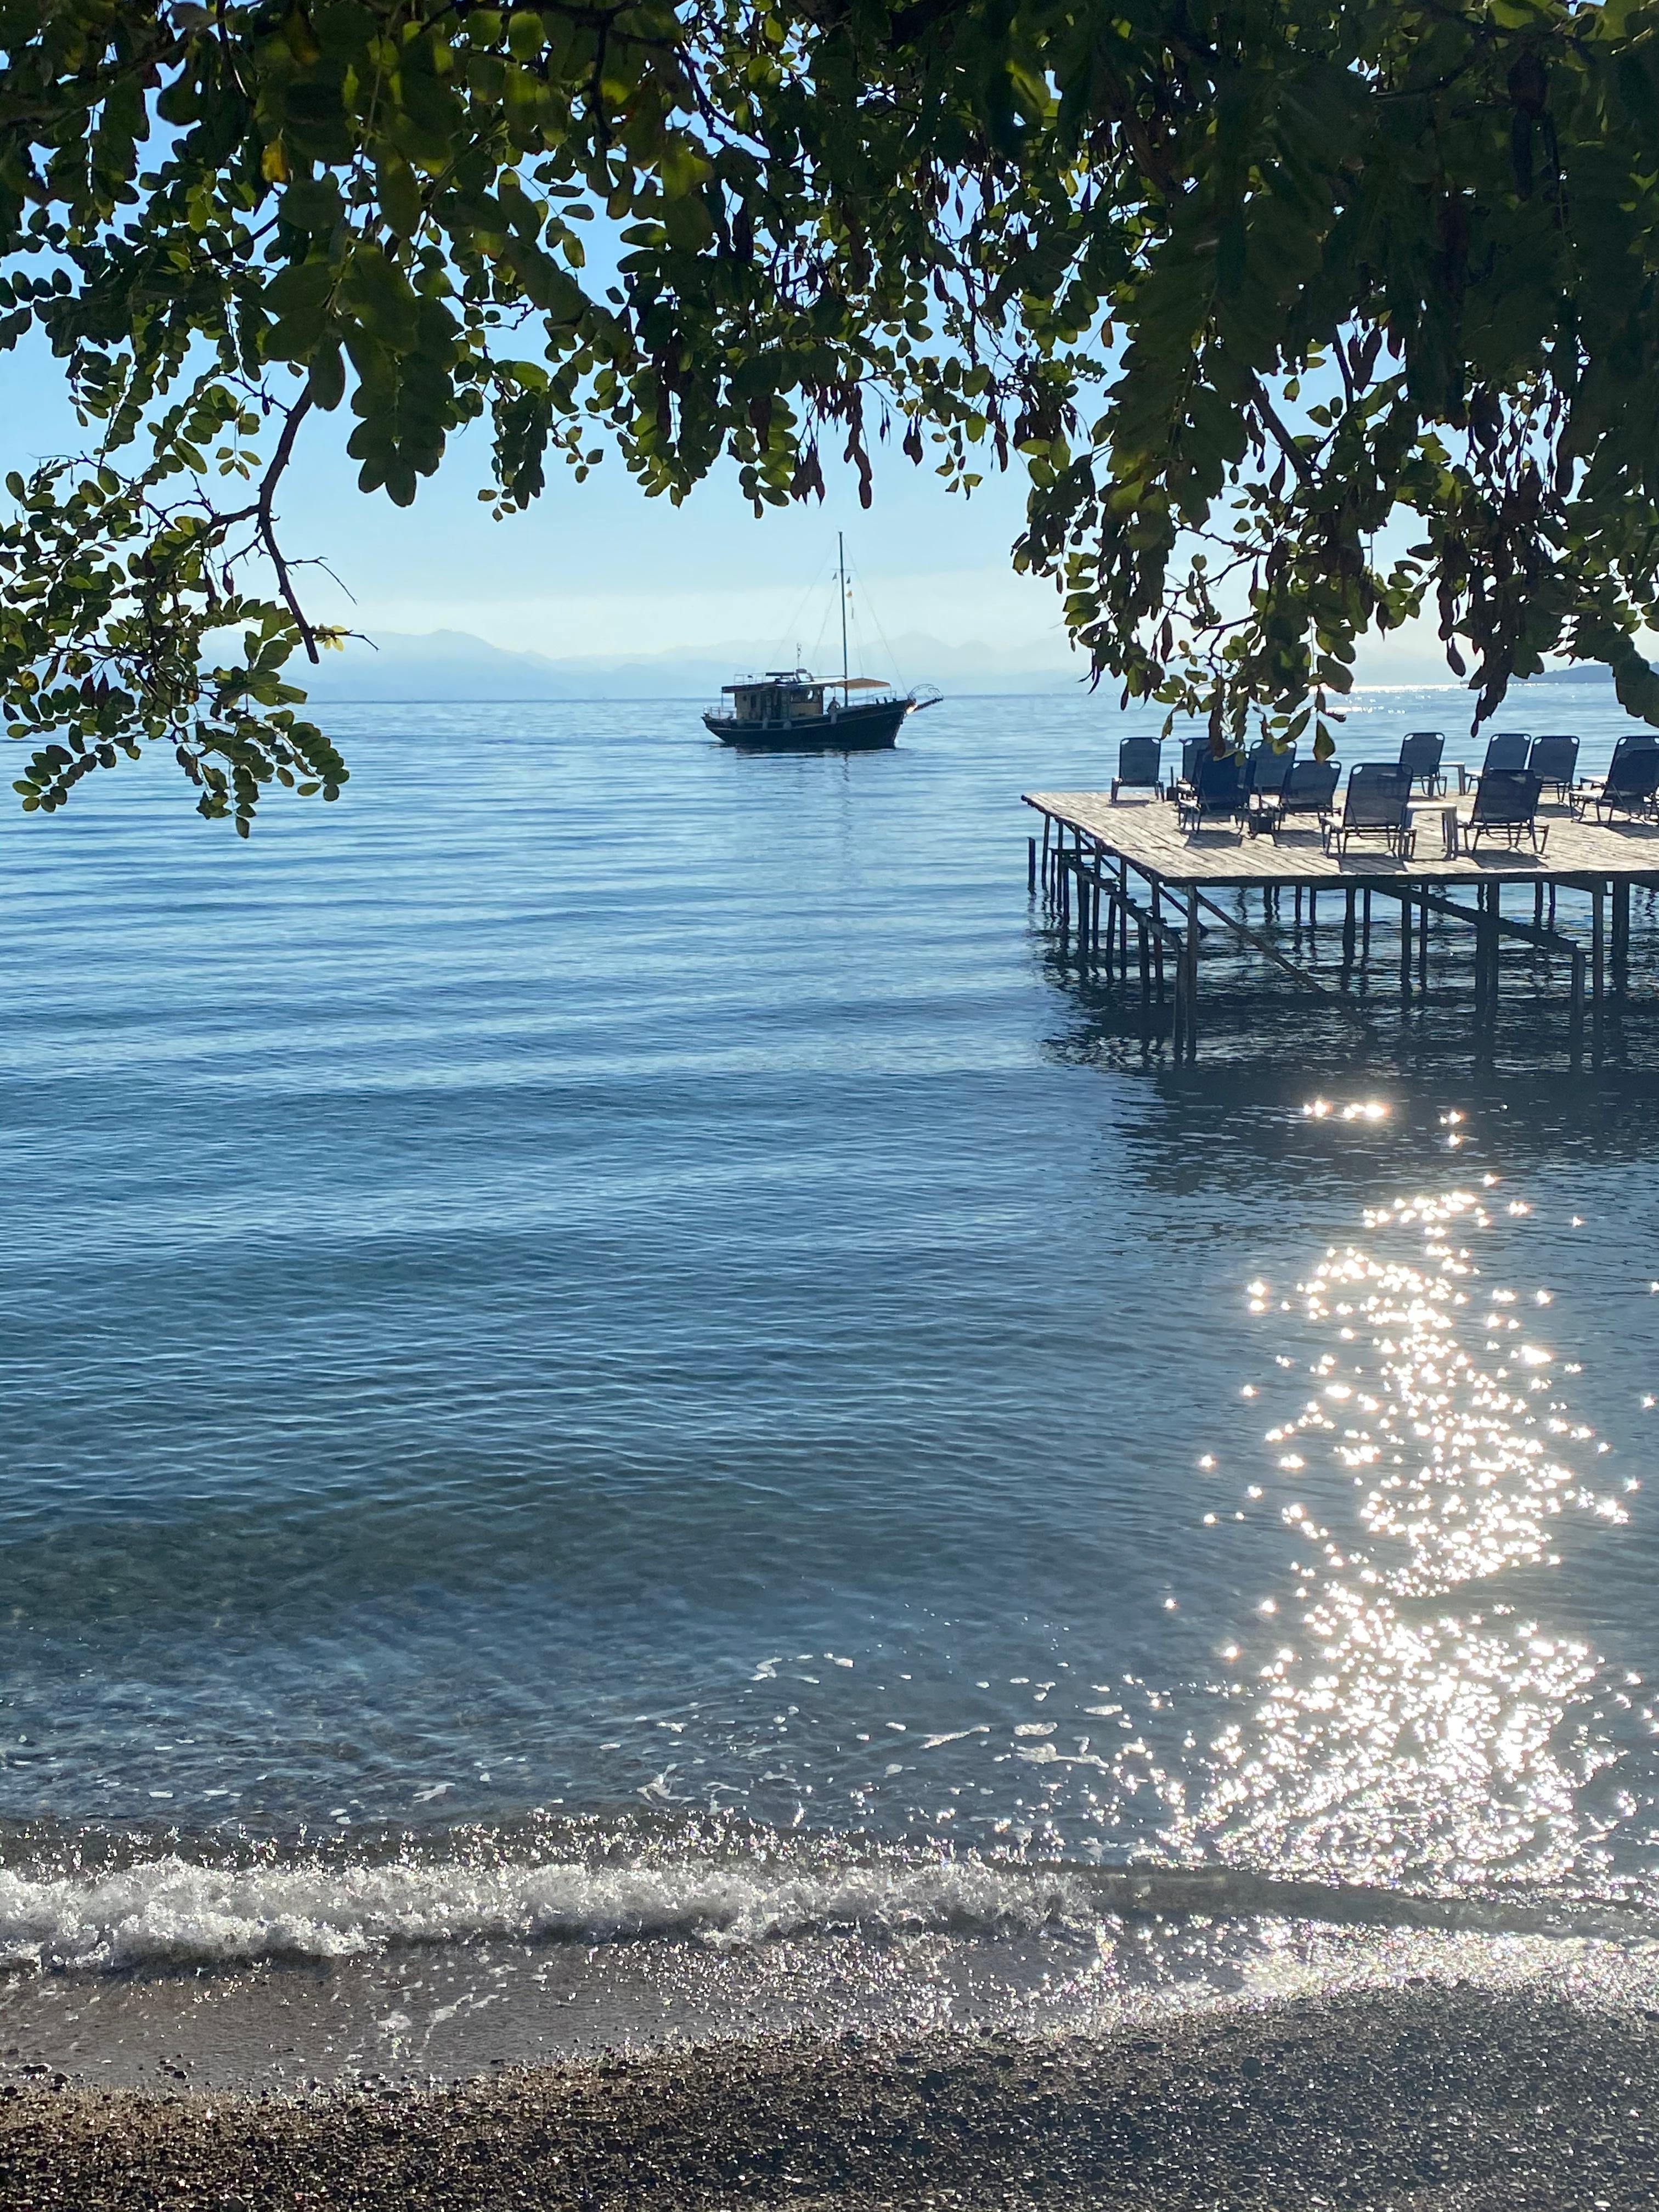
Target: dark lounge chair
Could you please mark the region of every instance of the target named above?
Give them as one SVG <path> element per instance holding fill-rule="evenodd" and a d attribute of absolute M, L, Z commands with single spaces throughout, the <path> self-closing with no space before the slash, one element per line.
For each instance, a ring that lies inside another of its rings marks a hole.
<path fill-rule="evenodd" d="M 1125 738 L 1120 744 L 1118 770 L 1110 785 L 1110 802 L 1115 805 L 1121 789 L 1146 789 L 1163 797 L 1161 753 L 1162 739 L 1157 737 L 1141 735 Z"/>
<path fill-rule="evenodd" d="M 1494 769 L 1525 769 L 1532 740 L 1529 733 L 1513 732 L 1493 732 L 1488 741 L 1481 773 Z"/>
<path fill-rule="evenodd" d="M 1567 733 L 1542 734 L 1534 738 L 1526 765 L 1560 799 L 1566 800 L 1574 785 L 1580 741 L 1577 736 Z"/>
<path fill-rule="evenodd" d="M 1619 739 L 1605 779 L 1586 779 L 1569 795 L 1572 813 L 1582 821 L 1587 810 L 1594 810 L 1598 823 L 1610 823 L 1618 813 L 1651 819 L 1659 814 L 1659 737 L 1641 733 Z"/>
<path fill-rule="evenodd" d="M 1491 734 L 1480 774 L 1483 775 L 1494 769 L 1526 769 L 1532 740 L 1529 733 L 1516 732 L 1499 732 Z M 1459 764 L 1460 793 L 1469 788 L 1468 768 Z"/>
<path fill-rule="evenodd" d="M 1179 781 L 1189 790 L 1195 787 L 1200 762 L 1212 756 L 1210 739 L 1206 734 L 1183 739 L 1182 748 L 1182 762 Z"/>
<path fill-rule="evenodd" d="M 1473 854 L 1482 836 L 1500 835 L 1511 850 L 1517 849 L 1523 836 L 1528 840 L 1534 854 L 1542 857 L 1547 839 L 1547 826 L 1540 829 L 1536 821 L 1536 811 L 1541 790 L 1541 779 L 1533 769 L 1494 769 L 1484 771 L 1477 786 L 1472 814 L 1463 830 L 1464 850 Z"/>
<path fill-rule="evenodd" d="M 1408 773 L 1397 763 L 1361 763 L 1351 770 L 1342 813 L 1328 812 L 1321 822 L 1323 850 L 1345 860 L 1348 841 L 1356 835 L 1381 834 L 1393 856 L 1405 863 L 1411 860 L 1414 840 L 1408 811 L 1411 787 Z"/>
<path fill-rule="evenodd" d="M 1296 761 L 1294 744 L 1279 749 L 1265 739 L 1252 748 L 1244 763 L 1242 779 L 1242 793 L 1247 805 L 1260 808 L 1273 804 Z"/>
<path fill-rule="evenodd" d="M 1275 843 L 1284 825 L 1299 817 L 1314 818 L 1316 822 L 1331 809 L 1340 771 L 1336 762 L 1294 763 L 1284 780 L 1277 797 L 1270 806 L 1262 806 L 1253 826 L 1269 830 Z"/>
<path fill-rule="evenodd" d="M 1433 797 L 1443 794 L 1446 782 L 1441 766 L 1445 740 L 1444 732 L 1419 731 L 1407 733 L 1401 744 L 1398 766 L 1406 770 L 1413 787 L 1421 783 L 1425 796 Z"/>
<path fill-rule="evenodd" d="M 1198 762 L 1196 776 L 1190 787 L 1184 787 L 1177 797 L 1177 827 L 1184 834 L 1199 830 L 1206 820 L 1224 818 L 1241 823 L 1246 811 L 1239 761 L 1235 752 L 1218 757 L 1207 753 Z"/>

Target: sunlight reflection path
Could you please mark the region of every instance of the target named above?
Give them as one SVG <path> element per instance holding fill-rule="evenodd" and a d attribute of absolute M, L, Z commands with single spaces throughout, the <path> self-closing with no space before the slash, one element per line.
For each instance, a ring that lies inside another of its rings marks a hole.
<path fill-rule="evenodd" d="M 1298 1637 L 1264 1658 L 1252 1707 L 1213 1741 L 1218 1771 L 1190 1808 L 1180 1805 L 1170 1840 L 1184 1850 L 1328 1880 L 1462 1887 L 1512 1879 L 1546 1883 L 1589 1872 L 1611 1820 L 1586 1811 L 1585 1784 L 1616 1755 L 1588 1720 L 1587 1695 L 1604 1662 L 1583 1639 L 1545 1632 L 1528 1603 L 1528 1585 L 1559 1562 L 1559 1527 L 1569 1510 L 1625 1522 L 1622 1504 L 1589 1487 L 1565 1455 L 1594 1437 L 1558 1394 L 1556 1355 L 1529 1335 L 1517 1291 L 1485 1285 L 1464 1234 L 1492 1225 L 1487 1200 L 1459 1189 L 1401 1200 L 1365 1218 L 1379 1243 L 1414 1232 L 1420 1249 L 1408 1260 L 1354 1246 L 1332 1249 L 1297 1291 L 1328 1346 L 1310 1364 L 1311 1395 L 1266 1433 L 1285 1492 L 1280 1516 L 1298 1540 L 1297 1598 L 1306 1601 Z M 1344 1475 L 1358 1510 L 1347 1532 L 1334 1528 Z M 1266 1310 L 1265 1285 L 1251 1285 L 1253 1310 Z"/>

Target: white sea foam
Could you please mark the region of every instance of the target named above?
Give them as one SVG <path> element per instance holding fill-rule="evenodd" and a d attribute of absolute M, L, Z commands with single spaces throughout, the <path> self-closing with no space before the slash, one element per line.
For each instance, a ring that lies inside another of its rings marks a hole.
<path fill-rule="evenodd" d="M 706 1861 L 634 1867 L 564 1863 L 495 1866 L 383 1864 L 211 1868 L 168 1855 L 92 1878 L 40 1878 L 0 1870 L 0 1963 L 14 1968 L 102 1970 L 228 1965 L 266 1960 L 349 1958 L 399 1944 L 498 1938 L 599 1943 L 635 1938 L 674 1939 L 735 1947 L 822 1932 L 855 1932 L 876 1939 L 921 1932 L 1016 1936 L 1094 1918 L 1085 1887 L 1062 1874 L 1031 1874 L 965 1861 L 912 1867 L 894 1864 L 801 1869 Z"/>

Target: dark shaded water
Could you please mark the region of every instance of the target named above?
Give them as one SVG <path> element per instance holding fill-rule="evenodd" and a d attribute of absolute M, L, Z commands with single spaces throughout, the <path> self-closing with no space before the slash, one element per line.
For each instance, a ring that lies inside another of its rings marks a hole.
<path fill-rule="evenodd" d="M 688 1864 L 742 1822 L 861 1850 L 921 1841 L 1116 1864 L 1133 1856 L 1358 1882 L 1645 1896 L 1653 1864 L 1654 1437 L 1659 931 L 1639 901 L 1632 1005 L 1592 1066 L 1567 1061 L 1565 976 L 1510 958 L 1493 1053 L 1474 1055 L 1466 951 L 1439 945 L 1429 1006 L 1392 1004 L 1387 940 L 1367 1030 L 1320 1012 L 1252 962 L 1206 965 L 1201 1058 L 1176 1070 L 1131 1005 L 1078 975 L 1025 899 L 1023 789 L 1103 784 L 1119 723 L 1099 700 L 951 702 L 884 757 L 744 759 L 704 743 L 690 708 L 357 708 L 336 716 L 355 774 L 337 808 L 276 805 L 246 848 L 198 822 L 162 772 L 122 772 L 51 823 L 3 823 L 5 915 L 0 1645 L 0 1953 L 88 1960 L 257 1952 L 282 1916 L 298 1951 L 413 1927 L 728 1927 L 735 1906 L 673 1881 L 623 1908 L 579 1883 L 526 1899 L 514 1868 L 599 1853 L 653 1814 L 653 1864 Z M 386 1830 L 420 1832 L 397 1894 L 285 1890 L 299 1830 L 373 1858 Z M 1455 696 L 1380 696 L 1350 727 L 1345 756 L 1378 755 Z M 263 1869 L 177 1875 L 226 1826 L 286 1844 Z M 1617 717 L 1603 693 L 1553 691 L 1541 726 L 1577 726 L 1604 755 Z M 112 1824 L 140 1864 L 116 1889 L 46 1871 L 103 1849 Z M 459 1824 L 509 1875 L 460 1881 Z M 1004 1901 L 916 1905 L 995 1927 Z"/>

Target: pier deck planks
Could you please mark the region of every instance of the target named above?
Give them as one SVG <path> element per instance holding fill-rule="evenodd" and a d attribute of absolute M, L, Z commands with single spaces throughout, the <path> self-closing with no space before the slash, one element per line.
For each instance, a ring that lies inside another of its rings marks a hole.
<path fill-rule="evenodd" d="M 1113 805 L 1107 792 L 1029 792 L 1024 804 L 1092 839 L 1141 873 L 1170 886 L 1432 884 L 1659 878 L 1659 825 L 1622 823 L 1610 828 L 1574 821 L 1565 805 L 1540 807 L 1539 821 L 1549 830 L 1546 853 L 1535 857 L 1527 847 L 1512 853 L 1499 841 L 1484 840 L 1476 854 L 1443 855 L 1437 802 L 1414 802 L 1418 839 L 1414 860 L 1404 866 L 1386 851 L 1378 838 L 1353 841 L 1344 860 L 1322 853 L 1316 827 L 1288 830 L 1277 846 L 1265 835 L 1253 839 L 1228 827 L 1207 827 L 1190 837 L 1178 832 L 1174 804 L 1132 797 Z M 1472 797 L 1459 803 L 1460 823 L 1467 823 Z"/>

